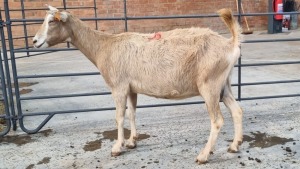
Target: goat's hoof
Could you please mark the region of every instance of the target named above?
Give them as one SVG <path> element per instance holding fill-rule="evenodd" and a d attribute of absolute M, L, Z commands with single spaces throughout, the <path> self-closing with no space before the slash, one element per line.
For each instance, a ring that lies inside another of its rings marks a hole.
<path fill-rule="evenodd" d="M 196 163 L 200 164 L 204 164 L 208 163 L 208 155 L 203 155 L 205 154 L 201 153 L 197 156 L 196 161 Z"/>
<path fill-rule="evenodd" d="M 238 153 L 240 151 L 237 149 L 232 149 L 230 146 L 230 149 L 229 147 L 227 151 L 230 153 Z"/>
<path fill-rule="evenodd" d="M 239 143 L 240 141 L 236 142 L 235 142 L 230 145 L 228 149 L 228 152 L 231 153 L 238 153 L 239 151 Z"/>
<path fill-rule="evenodd" d="M 125 148 L 132 149 L 136 148 L 137 144 L 137 140 L 136 142 L 137 138 L 138 137 L 133 137 L 133 139 L 130 139 L 126 140 L 125 146 L 127 147 Z"/>
<path fill-rule="evenodd" d="M 111 152 L 111 157 L 116 157 L 121 155 L 121 152 Z"/>
<path fill-rule="evenodd" d="M 208 163 L 208 161 L 206 160 L 200 160 L 196 159 L 196 163 L 199 164 L 199 165 Z"/>
<path fill-rule="evenodd" d="M 126 144 L 126 148 L 131 149 L 132 149 L 136 148 L 136 144 Z"/>

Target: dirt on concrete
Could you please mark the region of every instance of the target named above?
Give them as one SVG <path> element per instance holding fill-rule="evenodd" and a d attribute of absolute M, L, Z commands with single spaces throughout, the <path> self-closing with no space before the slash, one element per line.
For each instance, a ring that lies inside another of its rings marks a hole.
<path fill-rule="evenodd" d="M 30 165 L 25 168 L 27 169 L 33 169 L 35 165 L 34 164 L 30 164 Z"/>
<path fill-rule="evenodd" d="M 47 137 L 54 131 L 51 129 L 45 129 L 47 130 L 43 130 L 39 132 L 41 134 L 46 137 Z"/>
<path fill-rule="evenodd" d="M 3 143 L 12 143 L 18 146 L 22 146 L 29 143 L 36 141 L 34 140 L 36 139 L 32 138 L 32 135 L 25 134 L 22 134 L 18 135 L 9 135 L 4 137 L 0 137 L 0 144 Z M 42 136 L 47 137 L 49 136 L 52 131 L 52 129 L 47 129 L 39 132 Z"/>
<path fill-rule="evenodd" d="M 51 157 L 44 157 L 42 160 L 37 163 L 37 165 L 42 164 L 46 164 L 50 162 Z"/>
<path fill-rule="evenodd" d="M 85 150 L 83 151 L 94 151 L 98 149 L 101 149 L 101 145 L 102 143 L 101 139 L 97 139 L 99 140 L 91 141 L 87 142 L 83 149 Z"/>
<path fill-rule="evenodd" d="M 6 124 L 6 120 L 4 118 L 0 118 L 0 133 L 5 130 Z M 4 115 L 5 113 L 5 105 L 3 101 L 0 101 L 0 115 Z"/>
<path fill-rule="evenodd" d="M 38 84 L 38 82 L 19 82 L 20 93 L 19 91 L 20 95 L 21 95 L 25 94 L 30 93 L 34 90 L 26 87 L 28 87 Z M 13 85 L 14 87 L 14 84 Z"/>
<path fill-rule="evenodd" d="M 0 137 L 0 143 L 12 143 L 18 146 L 21 146 L 29 143 L 33 141 L 33 140 L 30 135 L 24 134 L 20 135 L 14 135 L 10 136 Z"/>

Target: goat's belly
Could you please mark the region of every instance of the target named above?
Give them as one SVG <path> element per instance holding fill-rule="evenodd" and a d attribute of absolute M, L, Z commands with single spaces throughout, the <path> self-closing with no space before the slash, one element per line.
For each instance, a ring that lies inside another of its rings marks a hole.
<path fill-rule="evenodd" d="M 169 99 L 176 99 L 174 100 L 180 99 L 184 99 L 196 96 L 200 95 L 199 94 L 198 92 L 196 93 L 197 92 L 193 93 L 179 93 L 178 91 L 174 90 L 168 94 L 159 94 L 145 93 L 141 93 L 152 97 L 158 98 Z"/>
<path fill-rule="evenodd" d="M 199 94 L 197 87 L 189 86 L 184 86 L 184 88 L 171 86 L 154 86 L 147 84 L 146 86 L 141 85 L 137 86 L 131 86 L 131 90 L 135 93 L 147 95 L 152 97 L 168 99 L 183 99 L 191 97 L 198 96 Z"/>

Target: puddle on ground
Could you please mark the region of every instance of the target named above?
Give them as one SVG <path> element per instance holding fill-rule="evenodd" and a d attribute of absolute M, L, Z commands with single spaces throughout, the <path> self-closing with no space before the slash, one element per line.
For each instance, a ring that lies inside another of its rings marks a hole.
<path fill-rule="evenodd" d="M 43 136 L 48 137 L 53 130 L 51 129 L 47 129 L 39 132 L 39 133 L 43 134 Z"/>
<path fill-rule="evenodd" d="M 102 133 L 104 138 L 102 139 L 109 139 L 110 141 L 117 140 L 117 129 L 114 130 L 106 131 L 105 131 Z M 139 134 L 138 137 L 137 141 L 138 139 L 138 141 L 146 139 L 150 137 L 150 135 L 144 134 Z M 124 129 L 124 135 L 125 139 L 128 139 L 130 136 L 130 130 L 129 130 L 125 128 Z M 97 132 L 96 134 L 98 134 Z"/>
<path fill-rule="evenodd" d="M 21 146 L 31 142 L 34 141 L 31 137 L 30 135 L 15 135 L 13 136 L 8 136 L 0 137 L 0 144 L 3 143 L 12 143 L 18 145 L 16 146 Z"/>
<path fill-rule="evenodd" d="M 247 136 L 249 135 L 244 135 L 243 137 L 243 141 L 245 141 L 249 142 L 249 147 L 252 148 L 256 147 L 265 148 L 270 147 L 276 145 L 284 145 L 285 143 L 295 141 L 294 139 L 290 138 L 285 138 L 274 136 L 269 136 L 265 133 L 258 132 L 255 133 L 253 132 L 250 133 L 254 136 L 253 137 Z"/>
<path fill-rule="evenodd" d="M 86 151 L 94 151 L 98 149 L 101 149 L 101 145 L 102 143 L 101 139 L 98 139 L 98 140 L 87 142 L 83 149 Z"/>
<path fill-rule="evenodd" d="M 102 132 L 104 133 L 98 132 L 96 132 L 94 133 L 98 135 L 101 134 L 104 136 L 102 137 L 104 138 L 93 141 L 87 142 L 83 149 L 86 151 L 94 151 L 101 148 L 101 146 L 102 140 L 105 139 L 109 139 L 110 141 L 117 140 L 117 129 L 114 130 L 106 131 Z M 146 139 L 150 137 L 150 135 L 144 134 L 140 134 L 139 133 L 137 141 Z M 124 135 L 125 139 L 128 139 L 130 136 L 130 130 L 124 128 Z"/>
<path fill-rule="evenodd" d="M 37 163 L 37 165 L 44 164 L 46 164 L 50 162 L 51 157 L 44 157 L 42 160 Z"/>

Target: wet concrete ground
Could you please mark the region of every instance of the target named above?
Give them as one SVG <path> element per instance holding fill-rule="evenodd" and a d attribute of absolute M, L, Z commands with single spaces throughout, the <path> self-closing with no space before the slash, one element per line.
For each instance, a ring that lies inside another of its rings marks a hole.
<path fill-rule="evenodd" d="M 19 168 L 140 168 L 242 168 L 298 168 L 300 163 L 300 139 L 299 125 L 300 115 L 299 107 L 300 99 L 290 98 L 286 99 L 280 99 L 242 102 L 241 104 L 245 110 L 244 125 L 244 142 L 239 153 L 233 154 L 227 152 L 228 145 L 233 136 L 232 120 L 227 110 L 222 106 L 225 122 L 218 139 L 216 150 L 206 165 L 198 166 L 194 161 L 200 150 L 205 145 L 209 132 L 209 120 L 204 106 L 186 106 L 163 108 L 139 109 L 137 115 L 137 122 L 138 132 L 142 135 L 142 139 L 138 141 L 137 149 L 125 149 L 120 157 L 110 157 L 110 150 L 116 139 L 116 132 L 113 117 L 113 112 L 92 113 L 71 115 L 70 119 L 65 119 L 60 115 L 53 119 L 57 125 L 49 125 L 42 131 L 37 134 L 29 135 L 18 132 L 17 136 L 8 136 L 0 140 L 1 154 L 5 155 L 0 161 L 7 169 L 12 167 Z M 111 116 L 111 119 L 101 119 L 101 115 Z M 125 136 L 129 136 L 129 130 L 125 130 Z M 124 127 L 129 128 L 128 119 Z M 287 101 L 293 105 L 286 105 Z"/>
<path fill-rule="evenodd" d="M 111 157 L 110 152 L 117 136 L 116 127 L 114 117 L 114 111 L 92 112 L 55 115 L 39 133 L 30 135 L 24 133 L 19 129 L 15 132 L 11 131 L 8 136 L 0 138 L 0 169 L 20 168 L 33 169 L 56 168 L 60 169 L 71 168 L 112 168 L 156 168 L 218 168 L 300 168 L 300 97 L 292 98 L 245 101 L 240 102 L 244 112 L 244 142 L 241 147 L 240 152 L 235 154 L 227 153 L 228 146 L 233 137 L 233 126 L 231 116 L 223 104 L 221 108 L 224 116 L 225 124 L 219 135 L 215 150 L 208 163 L 204 165 L 197 165 L 194 160 L 207 141 L 210 129 L 209 118 L 204 105 L 191 105 L 171 107 L 165 107 L 142 109 L 137 109 L 137 128 L 141 138 L 136 149 L 125 149 L 120 157 Z M 20 79 L 20 90 L 23 91 L 21 97 L 91 92 L 108 91 L 101 76 L 87 76 L 85 77 L 45 78 L 35 79 Z M 77 51 L 68 51 L 49 54 L 17 60 L 18 70 L 19 75 L 36 74 L 87 72 L 98 71 Z M 299 60 L 300 42 L 283 42 L 279 43 L 242 44 L 243 63 L 287 61 Z M 38 100 L 28 101 L 22 101 L 22 109 L 24 114 L 37 112 L 104 107 L 112 107 L 113 103 L 111 96 L 94 96 L 88 97 Z M 242 82 L 270 81 L 275 80 L 299 79 L 300 65 L 286 65 L 282 66 L 248 67 L 242 69 Z M 299 93 L 300 89 L 299 83 L 287 84 L 251 86 L 242 87 L 242 97 L 253 97 L 267 95 L 275 95 Z M 260 32 L 247 36 L 246 39 L 269 38 L 280 38 L 299 37 L 300 31 L 295 31 L 289 34 L 269 35 Z M 33 129 L 39 125 L 45 116 L 24 117 L 25 128 Z M 170 101 L 139 96 L 138 105 L 161 103 L 170 103 Z M 125 136 L 129 137 L 130 127 L 127 119 L 125 125 Z M 233 83 L 237 83 L 237 68 L 233 73 Z M 186 101 L 193 101 L 200 100 L 200 98 L 193 98 Z M 237 97 L 237 88 L 233 87 L 235 95 Z"/>

